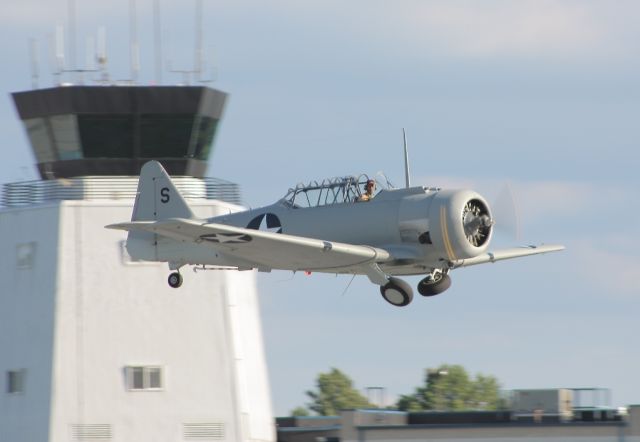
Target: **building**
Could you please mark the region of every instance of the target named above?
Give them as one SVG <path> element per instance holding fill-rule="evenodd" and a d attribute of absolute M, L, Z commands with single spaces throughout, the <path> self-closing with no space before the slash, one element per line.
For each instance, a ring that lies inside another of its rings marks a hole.
<path fill-rule="evenodd" d="M 428 412 L 412 413 L 384 410 L 344 410 L 336 417 L 304 417 L 278 418 L 278 442 L 335 442 L 396 441 L 411 442 L 415 441 L 488 442 L 498 441 L 513 442 L 578 442 L 582 441 L 605 442 L 640 442 L 640 406 L 629 406 L 627 417 L 605 413 L 582 414 L 571 420 L 561 420 L 555 416 L 537 421 L 533 419 L 519 419 L 513 411 L 481 412 Z"/>
<path fill-rule="evenodd" d="M 176 182 L 197 215 L 205 217 L 240 209 L 238 186 L 203 176 L 224 104 L 225 93 L 202 87 L 106 87 L 70 86 L 14 94 L 15 103 L 33 148 L 42 180 L 4 185 L 0 223 L 0 277 L 0 369 L 3 385 L 0 397 L 0 441 L 5 442 L 218 440 L 223 441 L 271 441 L 275 439 L 254 272 L 219 271 L 184 272 L 185 282 L 178 291 L 167 286 L 168 265 L 130 260 L 124 247 L 125 234 L 103 228 L 108 224 L 130 219 L 139 169 L 149 158 L 158 159 L 176 177 Z"/>

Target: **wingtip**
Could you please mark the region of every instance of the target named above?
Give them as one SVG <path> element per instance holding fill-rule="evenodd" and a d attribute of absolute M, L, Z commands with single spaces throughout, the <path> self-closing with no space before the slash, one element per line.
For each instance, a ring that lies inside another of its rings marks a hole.
<path fill-rule="evenodd" d="M 555 244 L 550 245 L 544 244 L 537 245 L 533 244 L 530 244 L 522 247 L 527 248 L 534 250 L 538 250 L 550 252 L 559 251 L 565 250 L 567 248 L 563 245 Z"/>
<path fill-rule="evenodd" d="M 122 223 L 117 223 L 113 224 L 106 225 L 103 227 L 107 229 L 118 230 L 128 230 L 124 227 L 126 226 Z"/>
<path fill-rule="evenodd" d="M 562 251 L 566 249 L 567 248 L 563 245 L 557 244 L 553 245 L 543 245 L 541 246 L 551 251 Z"/>

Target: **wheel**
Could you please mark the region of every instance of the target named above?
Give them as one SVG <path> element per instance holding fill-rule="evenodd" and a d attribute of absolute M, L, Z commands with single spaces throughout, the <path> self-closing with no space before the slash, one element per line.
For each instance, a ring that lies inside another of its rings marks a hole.
<path fill-rule="evenodd" d="M 181 286 L 183 281 L 181 274 L 177 272 L 174 272 L 169 275 L 168 280 L 168 284 L 173 288 L 177 288 Z"/>
<path fill-rule="evenodd" d="M 391 277 L 386 285 L 380 287 L 380 291 L 384 299 L 391 304 L 398 307 L 406 306 L 413 300 L 413 291 L 410 285 L 404 281 L 395 277 Z"/>
<path fill-rule="evenodd" d="M 439 294 L 447 290 L 451 285 L 451 279 L 449 275 L 437 272 L 433 277 L 428 276 L 422 280 L 418 283 L 418 290 L 421 295 L 426 296 L 434 296 Z"/>

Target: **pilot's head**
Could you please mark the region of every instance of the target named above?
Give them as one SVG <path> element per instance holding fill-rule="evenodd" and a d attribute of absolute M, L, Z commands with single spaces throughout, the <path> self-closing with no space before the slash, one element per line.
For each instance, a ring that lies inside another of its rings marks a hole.
<path fill-rule="evenodd" d="M 365 185 L 365 191 L 372 194 L 375 189 L 375 180 L 371 179 L 368 179 Z"/>

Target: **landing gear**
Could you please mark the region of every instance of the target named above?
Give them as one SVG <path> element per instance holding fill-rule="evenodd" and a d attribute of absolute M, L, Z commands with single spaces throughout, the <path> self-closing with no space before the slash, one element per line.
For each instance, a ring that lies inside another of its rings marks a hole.
<path fill-rule="evenodd" d="M 380 291 L 384 299 L 391 304 L 398 307 L 406 306 L 413 300 L 413 289 L 405 281 L 391 276 L 388 281 L 384 286 L 380 286 Z"/>
<path fill-rule="evenodd" d="M 434 296 L 443 292 L 448 289 L 451 285 L 451 278 L 446 274 L 438 271 L 429 275 L 422 280 L 418 284 L 418 290 L 421 295 L 426 296 Z"/>
<path fill-rule="evenodd" d="M 178 272 L 173 272 L 169 275 L 168 279 L 168 283 L 170 287 L 174 288 L 178 288 L 182 285 L 183 279 L 180 273 Z"/>

